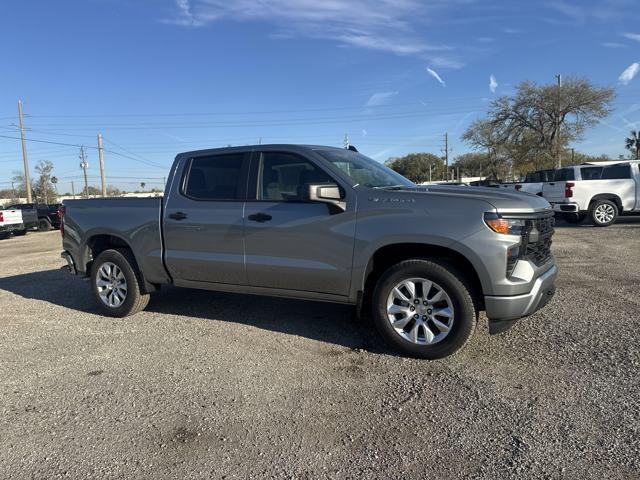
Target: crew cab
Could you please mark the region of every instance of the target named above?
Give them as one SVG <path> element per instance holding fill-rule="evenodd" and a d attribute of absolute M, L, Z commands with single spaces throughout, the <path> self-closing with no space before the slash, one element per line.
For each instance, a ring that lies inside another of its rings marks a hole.
<path fill-rule="evenodd" d="M 353 150 L 319 146 L 288 145 L 257 145 L 181 153 L 175 158 L 163 198 L 124 198 L 65 200 L 61 209 L 63 254 L 72 273 L 89 276 L 93 297 L 104 314 L 121 317 L 133 314 L 147 306 L 150 293 L 168 284 L 190 288 L 307 299 L 356 305 L 358 312 L 372 315 L 374 324 L 387 342 L 405 354 L 425 358 L 440 358 L 460 350 L 471 337 L 480 311 L 486 311 L 491 334 L 508 329 L 516 319 L 533 314 L 552 298 L 557 270 L 550 248 L 553 234 L 553 213 L 547 201 L 536 196 L 487 188 L 459 186 L 418 186 L 383 165 Z"/>
<path fill-rule="evenodd" d="M 605 227 L 614 223 L 620 214 L 640 214 L 640 161 L 619 161 L 615 162 L 594 162 L 555 170 L 554 180 L 543 185 L 543 195 L 553 206 L 554 211 L 562 215 L 567 222 L 574 223 L 580 223 L 588 216 L 596 227 Z"/>

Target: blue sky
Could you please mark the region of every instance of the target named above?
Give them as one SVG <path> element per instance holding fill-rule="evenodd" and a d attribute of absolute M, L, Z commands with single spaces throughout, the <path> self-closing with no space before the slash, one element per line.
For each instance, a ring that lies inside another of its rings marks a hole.
<path fill-rule="evenodd" d="M 17 99 L 23 99 L 29 139 L 63 144 L 28 142 L 31 167 L 40 159 L 53 160 L 62 190 L 68 190 L 71 179 L 81 180 L 76 144 L 88 145 L 91 183 L 97 184 L 96 133 L 104 134 L 108 183 L 132 190 L 141 179 L 151 186 L 162 181 L 176 152 L 233 144 L 289 142 L 340 145 L 346 132 L 361 152 L 380 160 L 414 151 L 442 152 L 444 131 L 449 133 L 452 157 L 470 150 L 459 138 L 468 124 L 485 113 L 490 99 L 513 92 L 514 86 L 525 79 L 543 83 L 555 82 L 555 74 L 581 76 L 616 89 L 615 112 L 574 147 L 588 153 L 624 154 L 623 140 L 630 129 L 640 127 L 640 35 L 638 3 L 630 0 L 580 1 L 575 0 L 523 1 L 437 0 L 433 1 L 313 0 L 111 0 L 53 1 L 5 0 L 0 6 L 0 135 L 16 137 Z M 0 137 L 0 182 L 8 182 L 13 171 L 22 168 L 19 140 Z"/>

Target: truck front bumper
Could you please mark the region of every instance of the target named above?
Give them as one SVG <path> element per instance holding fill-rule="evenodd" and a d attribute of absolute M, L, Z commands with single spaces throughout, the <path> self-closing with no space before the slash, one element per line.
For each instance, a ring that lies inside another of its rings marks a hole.
<path fill-rule="evenodd" d="M 485 303 L 486 313 L 489 320 L 489 330 L 490 334 L 499 333 L 506 330 L 512 326 L 515 321 L 523 317 L 529 316 L 545 306 L 551 299 L 555 292 L 555 281 L 558 271 L 557 267 L 554 264 L 552 267 L 536 279 L 530 292 L 526 294 L 513 296 L 485 296 Z"/>

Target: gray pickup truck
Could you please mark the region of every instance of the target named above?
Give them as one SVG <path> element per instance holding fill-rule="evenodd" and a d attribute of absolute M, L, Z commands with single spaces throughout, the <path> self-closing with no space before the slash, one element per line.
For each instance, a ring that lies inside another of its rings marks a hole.
<path fill-rule="evenodd" d="M 180 153 L 174 161 L 163 198 L 122 198 L 64 201 L 62 212 L 63 257 L 72 273 L 89 276 L 94 298 L 106 315 L 122 317 L 138 312 L 147 305 L 150 293 L 167 284 L 191 288 L 297 298 L 357 305 L 358 312 L 370 313 L 384 340 L 404 354 L 425 358 L 440 358 L 458 351 L 472 337 L 480 310 L 486 311 L 491 334 L 506 330 L 516 319 L 532 314 L 546 304 L 553 295 L 557 268 L 550 250 L 554 221 L 549 202 L 537 196 L 488 188 L 457 186 L 418 186 L 393 171 L 353 150 L 319 146 L 283 145 L 257 145 Z"/>

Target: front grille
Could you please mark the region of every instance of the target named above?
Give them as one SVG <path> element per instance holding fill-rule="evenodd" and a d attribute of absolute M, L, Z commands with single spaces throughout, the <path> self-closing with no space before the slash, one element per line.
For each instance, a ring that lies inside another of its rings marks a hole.
<path fill-rule="evenodd" d="M 554 231 L 555 220 L 553 216 L 540 217 L 529 221 L 527 229 L 523 236 L 524 253 L 524 257 L 529 260 L 537 266 L 541 266 L 551 258 L 551 252 L 552 238 Z"/>

